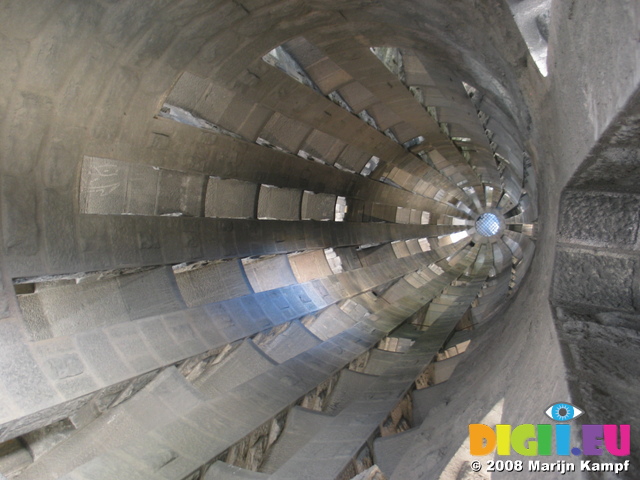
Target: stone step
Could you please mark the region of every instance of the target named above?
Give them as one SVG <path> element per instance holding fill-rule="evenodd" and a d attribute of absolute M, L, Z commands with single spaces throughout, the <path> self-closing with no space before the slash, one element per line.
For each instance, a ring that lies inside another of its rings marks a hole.
<path fill-rule="evenodd" d="M 470 341 L 473 334 L 472 330 L 462 330 L 457 332 L 456 332 L 446 344 L 444 348 L 447 349 L 454 347 L 457 347 L 465 343 Z"/>
<path fill-rule="evenodd" d="M 413 409 L 413 425 L 420 426 L 428 415 L 431 409 L 442 401 L 444 389 L 446 391 L 446 383 L 442 383 L 440 384 L 417 390 L 412 391 Z"/>
<path fill-rule="evenodd" d="M 298 321 L 294 321 L 288 328 L 276 337 L 263 344 L 257 346 L 274 361 L 281 363 L 321 343 L 321 340 L 312 333 Z"/>
<path fill-rule="evenodd" d="M 412 340 L 416 340 L 424 331 L 419 330 L 414 326 L 410 324 L 406 323 L 395 330 L 390 334 L 391 337 L 402 338 L 407 338 Z"/>
<path fill-rule="evenodd" d="M 75 283 L 55 288 L 42 289 L 32 294 L 20 295 L 18 299 L 27 326 L 34 340 L 41 340 L 54 337 L 65 336 L 106 326 L 185 309 L 185 305 L 182 299 L 170 267 L 162 267 L 143 272 L 99 280 L 87 279 L 79 283 Z"/>
<path fill-rule="evenodd" d="M 242 267 L 242 263 L 238 259 L 213 263 L 198 268 L 186 269 L 176 273 L 176 282 L 185 301 L 189 307 L 198 306 L 251 294 L 253 292 Z"/>
<path fill-rule="evenodd" d="M 402 358 L 404 354 L 402 353 L 391 352 L 377 349 L 373 349 L 371 353 L 368 361 L 363 373 L 370 375 L 381 375 L 390 367 L 394 365 L 398 360 Z"/>
<path fill-rule="evenodd" d="M 317 316 L 317 318 L 307 326 L 310 332 L 322 340 L 326 340 L 336 335 L 354 325 L 357 322 L 336 305 L 332 305 Z"/>
<path fill-rule="evenodd" d="M 434 368 L 434 385 L 437 385 L 446 381 L 451 377 L 454 371 L 462 359 L 463 360 L 465 358 L 465 354 L 464 353 L 442 360 L 438 361 L 433 364 Z"/>
<path fill-rule="evenodd" d="M 210 399 L 225 393 L 238 386 L 267 371 L 278 363 L 273 360 L 254 344 L 253 340 L 247 339 L 225 359 L 220 363 L 214 366 L 194 381 L 194 386 L 206 396 Z"/>
<path fill-rule="evenodd" d="M 366 325 L 359 325 L 329 342 L 325 342 L 296 357 L 278 365 L 225 393 L 216 396 L 193 408 L 186 407 L 180 410 L 181 416 L 173 419 L 167 424 L 163 423 L 137 432 L 135 438 L 130 438 L 126 445 L 95 457 L 61 479 L 109 480 L 116 478 L 182 479 L 219 456 L 265 424 L 327 378 L 335 374 L 379 339 L 381 332 L 374 335 Z M 366 339 L 369 345 L 363 345 L 359 339 Z"/>
<path fill-rule="evenodd" d="M 444 321 L 433 326 L 430 332 L 423 334 L 409 352 L 401 354 L 381 352 L 396 357 L 393 366 L 385 368 L 385 374 L 376 377 L 368 387 L 360 393 L 357 399 L 335 416 L 328 418 L 324 427 L 292 456 L 275 474 L 277 479 L 296 480 L 300 478 L 300 472 L 304 471 L 307 478 L 338 478 L 341 473 L 378 429 L 380 425 L 401 400 L 422 370 L 429 364 L 448 336 L 455 323 Z"/>
<path fill-rule="evenodd" d="M 325 408 L 325 412 L 331 415 L 336 415 L 357 398 L 359 394 L 367 389 L 367 388 L 376 377 L 375 376 L 357 372 L 346 369 L 341 372 L 337 383 L 330 395 L 328 399 L 327 407 Z"/>
<path fill-rule="evenodd" d="M 33 459 L 28 449 L 17 439 L 12 439 L 0 444 L 0 479 L 4 479 L 3 474 L 11 478 L 18 475 L 32 463 Z"/>
<path fill-rule="evenodd" d="M 287 418 L 284 431 L 269 453 L 267 459 L 260 469 L 264 472 L 272 474 L 288 460 L 304 445 L 327 423 L 327 419 L 331 417 L 326 414 L 310 410 L 300 407 L 294 407 L 290 412 Z"/>
<path fill-rule="evenodd" d="M 420 428 L 413 428 L 394 435 L 379 437 L 374 440 L 373 447 L 373 454 L 375 463 L 379 466 L 380 470 L 388 477 L 392 475 L 405 452 L 416 442 L 416 438 L 420 435 Z"/>
<path fill-rule="evenodd" d="M 45 480 L 57 478 L 88 462 L 95 457 L 127 444 L 141 436 L 150 429 L 169 424 L 178 418 L 185 412 L 201 404 L 205 398 L 172 366 L 161 373 L 131 399 L 106 412 L 70 437 L 55 448 L 44 454 L 22 473 L 20 479 L 31 480 Z"/>

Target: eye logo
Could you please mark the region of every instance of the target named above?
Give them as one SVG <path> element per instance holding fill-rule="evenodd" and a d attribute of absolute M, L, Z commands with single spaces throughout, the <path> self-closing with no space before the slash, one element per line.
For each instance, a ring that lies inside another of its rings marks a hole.
<path fill-rule="evenodd" d="M 567 403 L 556 403 L 549 406 L 545 413 L 547 416 L 556 421 L 561 422 L 571 421 L 580 416 L 584 413 L 581 409 L 571 404 Z"/>

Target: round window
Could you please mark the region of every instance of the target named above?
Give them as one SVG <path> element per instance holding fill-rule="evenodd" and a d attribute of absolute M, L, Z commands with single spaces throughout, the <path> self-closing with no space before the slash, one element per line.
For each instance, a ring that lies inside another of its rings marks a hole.
<path fill-rule="evenodd" d="M 476 221 L 476 230 L 479 234 L 483 236 L 488 237 L 495 235 L 499 232 L 500 228 L 500 221 L 496 215 L 492 213 L 483 213 Z"/>

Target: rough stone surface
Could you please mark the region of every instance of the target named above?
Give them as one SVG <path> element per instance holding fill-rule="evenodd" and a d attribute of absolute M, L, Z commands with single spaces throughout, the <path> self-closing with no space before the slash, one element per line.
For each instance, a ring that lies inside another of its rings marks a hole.
<path fill-rule="evenodd" d="M 187 305 L 196 306 L 246 295 L 252 293 L 251 287 L 245 275 L 240 262 L 235 260 L 231 260 L 203 266 L 199 268 L 178 273 L 176 279 L 182 295 Z"/>
<path fill-rule="evenodd" d="M 638 227 L 638 211 L 640 207 L 640 198 L 634 195 L 624 195 L 601 192 L 568 191 L 563 195 L 561 210 L 562 218 L 558 233 L 563 237 L 588 243 L 603 244 L 610 246 L 618 245 L 627 248 L 632 247 L 636 244 Z"/>
<path fill-rule="evenodd" d="M 291 189 L 282 189 L 266 185 L 262 185 L 260 189 L 258 204 L 258 218 L 263 219 L 292 220 L 299 220 L 301 206 L 302 192 Z"/>
<path fill-rule="evenodd" d="M 258 185 L 247 182 L 239 181 L 232 179 L 209 178 L 207 185 L 205 204 L 205 216 L 209 217 L 232 218 L 255 218 L 256 210 L 256 198 L 258 189 Z"/>
<path fill-rule="evenodd" d="M 576 401 L 585 408 L 587 418 L 582 420 L 583 423 L 621 424 L 637 425 L 638 421 L 633 392 L 637 389 L 638 368 L 637 353 L 640 339 L 637 326 L 637 315 L 631 315 L 618 312 L 605 312 L 595 315 L 581 315 L 560 308 L 558 318 L 562 327 L 561 338 L 567 345 L 571 345 L 567 352 L 568 360 L 573 368 L 574 376 L 572 382 L 575 392 Z M 638 454 L 632 447 L 630 461 L 635 462 Z M 631 442 L 636 442 L 639 435 L 631 430 Z M 610 457 L 610 461 L 616 461 Z"/>
<path fill-rule="evenodd" d="M 585 251 L 569 250 L 559 250 L 557 257 L 557 265 L 554 280 L 554 301 L 560 304 L 574 304 L 594 307 L 619 309 L 630 311 L 634 310 L 634 292 L 637 287 L 635 279 L 637 266 L 635 258 L 613 256 L 603 253 L 593 253 Z"/>

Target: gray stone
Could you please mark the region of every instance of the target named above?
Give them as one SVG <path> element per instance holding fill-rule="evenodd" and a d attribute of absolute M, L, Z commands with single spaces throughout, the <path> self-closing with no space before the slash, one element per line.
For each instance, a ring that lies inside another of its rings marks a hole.
<path fill-rule="evenodd" d="M 72 434 L 75 429 L 69 420 L 65 419 L 43 428 L 29 433 L 21 438 L 27 445 L 28 449 L 34 461 L 68 438 Z"/>
<path fill-rule="evenodd" d="M 286 151 L 293 153 L 297 153 L 304 139 L 311 131 L 310 127 L 300 122 L 276 113 L 269 120 L 259 135 L 272 144 L 282 148 Z"/>
<path fill-rule="evenodd" d="M 297 282 L 286 255 L 279 255 L 261 259 L 243 261 L 244 272 L 250 283 L 254 292 L 262 292 L 292 285 Z"/>
<path fill-rule="evenodd" d="M 327 194 L 315 194 L 312 192 L 305 191 L 302 198 L 301 219 L 304 220 L 317 220 L 321 221 L 326 220 L 334 220 L 335 214 L 335 210 L 336 196 Z"/>
<path fill-rule="evenodd" d="M 84 371 L 84 366 L 79 357 L 75 354 L 67 354 L 57 357 L 49 358 L 47 362 L 53 374 L 53 378 L 63 379 L 76 376 L 82 374 Z"/>
<path fill-rule="evenodd" d="M 283 189 L 266 185 L 261 185 L 260 190 L 258 204 L 258 212 L 257 214 L 259 219 L 296 220 L 300 220 L 300 215 L 302 191 L 293 189 Z"/>
<path fill-rule="evenodd" d="M 251 340 L 247 340 L 224 360 L 219 364 L 212 367 L 196 380 L 195 385 L 206 397 L 210 399 L 220 395 L 226 393 L 241 384 L 248 381 L 273 367 L 276 363 L 261 351 L 255 345 Z"/>
<path fill-rule="evenodd" d="M 97 377 L 107 384 L 119 381 L 132 375 L 133 371 L 124 364 L 107 335 L 99 331 L 81 333 L 77 337 L 78 350 L 81 356 L 88 365 L 95 373 Z"/>
<path fill-rule="evenodd" d="M 0 444 L 0 470 L 6 475 L 12 477 L 18 474 L 32 463 L 33 459 L 27 448 L 24 447 L 20 440 L 15 439 L 4 442 Z M 7 479 L 1 473 L 0 478 Z"/>
<path fill-rule="evenodd" d="M 224 480 L 228 479 L 230 480 L 234 479 L 241 480 L 265 480 L 269 478 L 269 475 L 262 473 L 254 472 L 230 465 L 220 461 L 218 461 L 209 468 L 205 477 L 203 478 L 206 480 Z"/>
<path fill-rule="evenodd" d="M 256 210 L 256 200 L 258 189 L 258 185 L 253 183 L 239 181 L 234 179 L 224 179 L 212 177 L 208 179 L 206 189 L 205 210 L 204 215 L 208 217 L 231 218 L 255 218 Z"/>
<path fill-rule="evenodd" d="M 160 170 L 151 166 L 131 164 L 129 168 L 129 172 L 127 184 L 126 204 L 122 213 L 141 215 L 154 215 L 156 212 L 156 207 L 159 184 Z"/>
<path fill-rule="evenodd" d="M 610 246 L 619 245 L 627 248 L 634 246 L 637 240 L 638 223 L 637 219 L 640 206 L 640 199 L 635 195 L 626 195 L 603 192 L 595 192 L 573 191 L 569 190 L 564 194 L 562 202 L 562 220 L 559 230 L 559 234 L 564 237 L 576 241 Z"/>
<path fill-rule="evenodd" d="M 43 371 L 35 360 L 28 347 L 20 345 L 3 346 L 3 353 L 0 357 L 0 371 L 11 372 L 11 375 L 4 375 L 0 380 L 4 388 L 11 396 L 13 402 L 25 412 L 31 412 L 51 406 L 61 399 L 59 395 L 52 387 Z"/>
<path fill-rule="evenodd" d="M 87 213 L 120 214 L 125 212 L 125 203 L 128 175 L 130 164 L 125 162 L 93 157 L 85 157 L 82 165 L 80 199 L 80 212 Z"/>
<path fill-rule="evenodd" d="M 117 279 L 123 300 L 132 320 L 149 317 L 160 314 L 184 309 L 185 305 L 181 298 L 171 269 L 166 267 L 138 274 L 122 276 Z"/>
<path fill-rule="evenodd" d="M 288 328 L 275 338 L 263 344 L 259 344 L 259 347 L 271 358 L 276 362 L 281 363 L 307 350 L 320 343 L 320 340 L 312 334 L 298 322 L 293 322 Z"/>
<path fill-rule="evenodd" d="M 3 424 L 3 429 L 0 435 L 0 442 L 16 437 L 49 425 L 72 415 L 85 405 L 91 398 L 91 396 L 85 396 L 69 401 L 58 403 L 54 406 L 34 413 L 23 416 L 17 420 L 12 422 Z"/>
<path fill-rule="evenodd" d="M 554 279 L 554 301 L 559 304 L 580 305 L 587 307 L 613 308 L 630 311 L 634 310 L 634 299 L 636 262 L 634 258 L 614 256 L 606 253 L 595 254 L 587 251 L 569 250 L 560 250 L 557 255 L 558 266 Z"/>
<path fill-rule="evenodd" d="M 3 200 L 3 228 L 6 248 L 15 254 L 24 255 L 34 255 L 38 252 L 39 242 L 39 227 L 35 220 L 27 220 L 35 217 L 36 207 L 36 197 L 33 185 L 20 178 L 4 176 L 1 185 Z"/>

